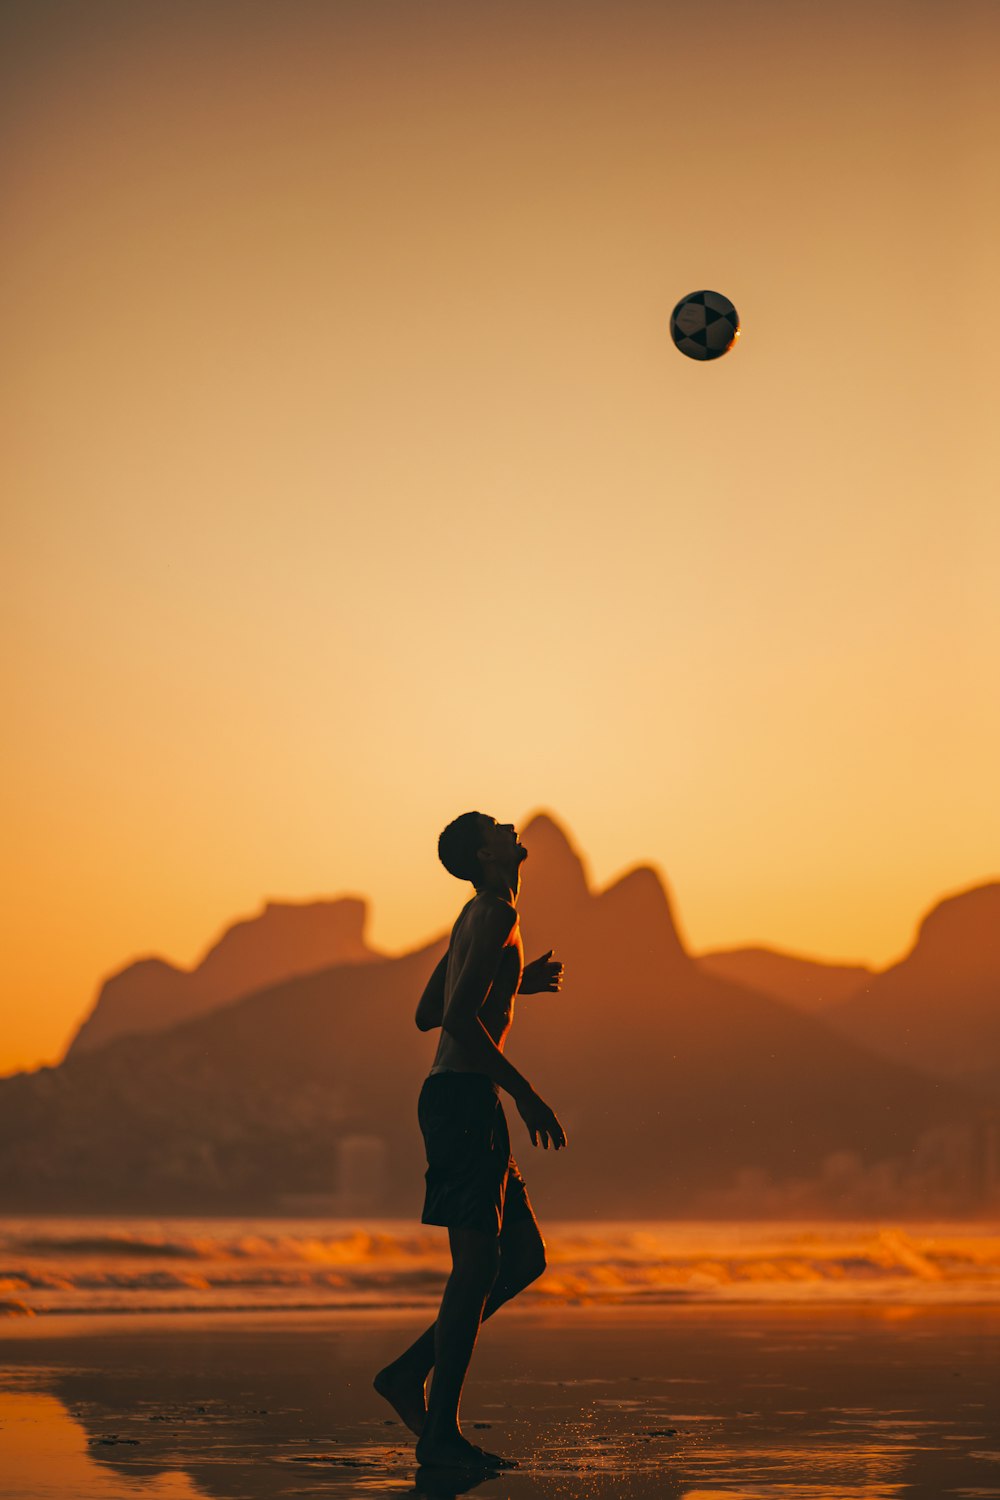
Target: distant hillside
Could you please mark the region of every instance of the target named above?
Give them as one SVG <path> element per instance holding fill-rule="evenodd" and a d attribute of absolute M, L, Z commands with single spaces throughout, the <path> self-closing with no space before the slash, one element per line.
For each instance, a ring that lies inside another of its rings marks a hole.
<path fill-rule="evenodd" d="M 707 952 L 698 956 L 698 963 L 702 968 L 718 977 L 772 994 L 813 1015 L 822 1015 L 834 1004 L 847 998 L 873 977 L 875 971 L 864 966 L 833 964 L 789 954 L 764 947 L 747 947 Z"/>
<path fill-rule="evenodd" d="M 92 1010 L 67 1049 L 67 1057 L 94 1050 L 120 1036 L 159 1031 L 209 1011 L 255 989 L 267 987 L 294 976 L 324 969 L 336 964 L 369 962 L 380 956 L 365 943 L 367 904 L 356 897 L 301 903 L 268 901 L 257 916 L 238 921 L 225 930 L 191 971 L 183 970 L 156 956 L 136 960 L 103 982 Z"/>
<path fill-rule="evenodd" d="M 558 1112 L 571 1137 L 565 1153 L 533 1151 L 512 1101 L 505 1097 L 514 1146 L 540 1213 L 585 1219 L 708 1213 L 873 1212 L 976 1206 L 982 1193 L 981 1098 L 875 1055 L 785 1002 L 708 974 L 683 948 L 667 889 L 654 870 L 640 866 L 601 892 L 591 890 L 581 860 L 554 820 L 542 814 L 524 829 L 522 928 L 529 959 L 552 946 L 567 966 L 561 994 L 520 997 L 508 1053 Z M 414 1108 L 438 1036 L 417 1033 L 412 1016 L 422 985 L 445 945 L 442 939 L 408 956 L 333 967 L 264 988 L 154 1035 L 122 1035 L 96 1050 L 77 1052 L 59 1067 L 0 1081 L 0 1197 L 9 1211 L 299 1212 L 313 1204 L 318 1211 L 418 1215 L 425 1167 Z M 467 892 L 456 883 L 456 913 Z"/>
<path fill-rule="evenodd" d="M 1000 1077 L 1000 882 L 991 882 L 941 900 L 921 922 L 913 948 L 900 963 L 871 978 L 859 992 L 830 1008 L 826 1018 L 837 1031 L 884 1056 L 948 1079 Z"/>

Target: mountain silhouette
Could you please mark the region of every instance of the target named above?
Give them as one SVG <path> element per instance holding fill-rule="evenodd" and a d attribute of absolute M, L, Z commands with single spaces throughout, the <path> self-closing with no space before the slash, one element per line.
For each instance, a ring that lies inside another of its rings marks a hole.
<path fill-rule="evenodd" d="M 858 992 L 825 1011 L 826 1018 L 837 1031 L 880 1054 L 944 1078 L 969 1078 L 1000 1083 L 1000 882 L 989 882 L 941 900 L 921 922 L 913 948 L 899 963 L 872 977 Z"/>
<path fill-rule="evenodd" d="M 669 895 L 660 875 L 650 866 L 638 865 L 597 895 L 592 892 L 584 860 L 555 820 L 548 813 L 538 813 L 526 822 L 521 834 L 530 856 L 522 871 L 524 889 L 518 903 L 523 926 L 582 936 L 596 919 L 603 932 L 620 933 L 620 941 L 629 945 L 631 967 L 638 969 L 643 962 L 654 972 L 688 963 Z M 606 945 L 599 935 L 587 963 L 605 963 Z"/>
<path fill-rule="evenodd" d="M 854 994 L 874 977 L 875 971 L 865 966 L 827 963 L 760 946 L 709 951 L 698 956 L 699 966 L 716 976 L 772 994 L 811 1014 L 823 1015 L 835 1004 Z"/>
<path fill-rule="evenodd" d="M 365 901 L 352 897 L 301 903 L 267 901 L 259 915 L 237 921 L 226 929 L 191 970 L 183 970 L 156 956 L 136 960 L 103 982 L 93 1008 L 68 1047 L 67 1057 L 95 1049 L 122 1035 L 161 1031 L 226 1003 L 239 996 L 288 978 L 343 963 L 367 963 L 379 956 L 366 944 L 364 934 L 368 915 Z"/>
<path fill-rule="evenodd" d="M 565 1153 L 533 1151 L 512 1101 L 504 1096 L 515 1148 L 540 1213 L 580 1219 L 694 1215 L 739 1206 L 746 1213 L 946 1210 L 948 1203 L 974 1208 L 981 1190 L 980 1095 L 876 1054 L 774 996 L 716 977 L 686 952 L 667 888 L 655 870 L 640 865 L 601 891 L 592 890 L 583 861 L 552 817 L 532 818 L 521 833 L 528 852 L 520 906 L 528 958 L 552 947 L 567 966 L 562 993 L 519 997 L 509 1055 L 558 1113 L 571 1137 Z M 273 983 L 155 1033 L 120 1034 L 96 1049 L 77 1049 L 59 1066 L 0 1080 L 0 1197 L 9 1211 L 234 1213 L 323 1212 L 418 1216 L 424 1167 L 415 1103 L 437 1041 L 414 1028 L 415 1001 L 447 942 L 443 936 L 412 954 L 333 966 Z M 456 883 L 456 911 L 469 892 Z"/>

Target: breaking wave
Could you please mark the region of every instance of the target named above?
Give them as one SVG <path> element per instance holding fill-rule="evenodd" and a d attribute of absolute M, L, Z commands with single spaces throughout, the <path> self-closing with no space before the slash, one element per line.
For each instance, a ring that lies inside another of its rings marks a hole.
<path fill-rule="evenodd" d="M 392 1221 L 364 1225 L 346 1221 L 0 1219 L 0 1317 L 74 1313 L 355 1309 L 435 1306 L 448 1268 L 446 1232 Z M 517 1301 L 524 1308 L 563 1304 L 652 1306 L 679 1302 L 967 1304 L 1000 1302 L 1000 1233 L 986 1224 L 667 1223 L 555 1224 L 546 1227 L 548 1272 Z"/>

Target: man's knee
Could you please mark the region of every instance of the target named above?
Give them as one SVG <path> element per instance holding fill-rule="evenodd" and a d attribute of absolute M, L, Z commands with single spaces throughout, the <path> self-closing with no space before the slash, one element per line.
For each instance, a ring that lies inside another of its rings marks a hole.
<path fill-rule="evenodd" d="M 540 1277 L 546 1268 L 545 1242 L 540 1235 L 527 1237 L 516 1245 L 512 1245 L 501 1259 L 501 1275 L 513 1285 L 522 1289 Z"/>
<path fill-rule="evenodd" d="M 547 1263 L 544 1241 L 540 1240 L 537 1247 L 532 1252 L 525 1262 L 525 1285 L 539 1278 L 546 1269 Z"/>

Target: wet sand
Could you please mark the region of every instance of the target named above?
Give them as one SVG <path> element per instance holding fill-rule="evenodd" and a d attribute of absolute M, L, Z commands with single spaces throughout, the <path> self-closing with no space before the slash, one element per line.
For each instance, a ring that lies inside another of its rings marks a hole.
<path fill-rule="evenodd" d="M 563 1308 L 542 1312 L 507 1308 L 484 1326 L 463 1403 L 463 1424 L 471 1439 L 519 1460 L 520 1468 L 477 1482 L 415 1467 L 412 1438 L 370 1388 L 370 1375 L 418 1333 L 427 1319 L 418 1313 L 96 1318 L 53 1317 L 5 1327 L 0 1335 L 0 1490 L 5 1500 L 47 1500 L 51 1496 L 246 1497 L 478 1494 L 484 1500 L 744 1497 L 748 1500 L 880 1500 L 884 1497 L 1000 1497 L 1000 1308 L 678 1308 Z"/>

